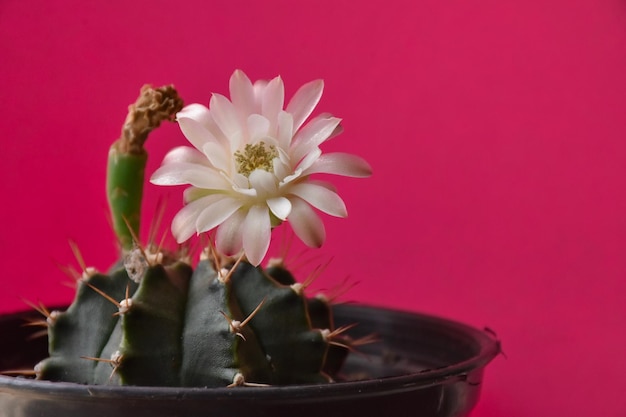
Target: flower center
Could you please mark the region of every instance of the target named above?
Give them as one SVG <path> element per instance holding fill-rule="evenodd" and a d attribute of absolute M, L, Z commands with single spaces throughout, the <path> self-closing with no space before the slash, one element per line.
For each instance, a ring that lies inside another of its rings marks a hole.
<path fill-rule="evenodd" d="M 269 172 L 273 170 L 273 159 L 279 156 L 275 146 L 271 145 L 267 146 L 262 140 L 256 144 L 246 144 L 243 150 L 239 150 L 234 153 L 235 161 L 237 164 L 237 169 L 239 173 L 247 177 L 256 169 L 262 169 Z"/>

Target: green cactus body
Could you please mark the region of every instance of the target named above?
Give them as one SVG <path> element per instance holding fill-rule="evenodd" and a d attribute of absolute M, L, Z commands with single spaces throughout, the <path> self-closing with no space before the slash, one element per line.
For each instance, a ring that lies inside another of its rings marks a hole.
<path fill-rule="evenodd" d="M 316 329 L 335 329 L 330 303 L 323 294 L 318 296 L 306 299 L 308 316 L 312 327 Z M 340 370 L 349 353 L 348 338 L 343 338 L 343 343 L 333 344 L 329 344 L 328 349 L 324 363 L 323 373 L 327 375 L 336 375 Z M 284 285 L 293 285 L 297 283 L 296 279 L 291 272 L 281 265 L 272 265 L 264 271 L 277 281 Z"/>
<path fill-rule="evenodd" d="M 119 374 L 123 383 L 129 385 L 148 385 L 171 386 L 179 385 L 179 373 L 182 355 L 180 339 L 183 330 L 188 286 L 192 271 L 191 267 L 183 263 L 178 263 L 167 267 L 157 265 L 148 269 L 137 291 L 132 298 L 132 304 L 120 319 L 123 332 L 119 351 L 121 356 L 119 368 Z"/>
<path fill-rule="evenodd" d="M 125 299 L 126 287 L 130 288 L 131 302 L 125 301 L 126 310 L 118 312 L 118 307 L 82 282 L 73 305 L 65 313 L 59 313 L 55 323 L 49 327 L 50 341 L 50 357 L 41 362 L 38 368 L 40 378 L 88 384 L 215 387 L 250 384 L 265 384 L 324 383 L 332 380 L 325 365 L 330 345 L 328 330 L 313 327 L 309 315 L 310 302 L 297 287 L 279 283 L 260 268 L 242 261 L 227 279 L 221 277 L 207 260 L 199 262 L 195 270 L 185 263 L 176 262 L 166 266 L 155 265 L 148 268 L 138 286 L 131 281 L 123 269 L 118 269 L 109 276 L 95 274 L 87 282 L 117 300 Z M 317 322 L 332 324 L 332 319 L 328 318 Z"/>
<path fill-rule="evenodd" d="M 225 316 L 242 323 L 245 318 L 232 298 L 231 287 L 228 282 L 222 282 L 208 261 L 202 261 L 198 265 L 193 276 L 189 296 L 184 337 L 184 348 L 182 382 L 182 386 L 226 386 L 234 382 L 237 374 L 241 374 L 246 381 L 263 382 L 268 380 L 270 372 L 267 362 L 254 333 L 247 327 L 238 330 L 240 335 L 233 331 Z M 207 346 L 211 346 L 211 353 L 204 352 Z"/>
<path fill-rule="evenodd" d="M 328 378 L 321 373 L 328 345 L 320 329 L 312 329 L 308 315 L 305 297 L 291 286 L 281 284 L 250 264 L 242 263 L 236 270 L 232 277 L 233 292 L 245 316 L 250 314 L 264 300 L 263 311 L 251 320 L 250 325 L 260 340 L 272 370 L 271 383 L 276 384 L 315 383 L 328 382 Z"/>
<path fill-rule="evenodd" d="M 105 275 L 97 273 L 79 281 L 76 296 L 72 305 L 63 313 L 55 312 L 49 322 L 49 345 L 50 357 L 40 363 L 38 371 L 45 375 L 45 379 L 88 383 L 93 382 L 96 362 L 83 359 L 81 357 L 100 357 L 102 352 L 116 325 L 119 318 L 113 315 L 117 312 L 117 307 L 89 286 L 96 288 L 115 299 L 123 299 L 127 286 L 131 292 L 135 289 L 136 284 L 128 279 L 126 272 L 122 269 L 117 269 L 109 275 Z"/>

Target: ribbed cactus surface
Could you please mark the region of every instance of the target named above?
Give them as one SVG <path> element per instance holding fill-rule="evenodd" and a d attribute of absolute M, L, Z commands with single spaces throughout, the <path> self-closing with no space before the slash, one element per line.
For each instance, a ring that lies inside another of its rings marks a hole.
<path fill-rule="evenodd" d="M 50 356 L 37 366 L 38 378 L 87 384 L 211 387 L 263 384 L 273 385 L 332 382 L 348 350 L 349 341 L 334 328 L 330 308 L 322 298 L 308 298 L 286 269 L 276 266 L 263 270 L 244 261 L 221 266 L 214 260 L 204 259 L 194 269 L 183 261 L 149 265 L 137 280 L 138 284 L 131 280 L 121 263 L 108 274 L 84 273 L 74 301 L 67 311 L 52 314 L 48 326 Z"/>

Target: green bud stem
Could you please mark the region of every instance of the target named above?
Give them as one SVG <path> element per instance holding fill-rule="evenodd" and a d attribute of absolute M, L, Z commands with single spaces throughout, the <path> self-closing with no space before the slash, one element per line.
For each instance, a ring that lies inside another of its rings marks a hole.
<path fill-rule="evenodd" d="M 107 182 L 106 191 L 112 218 L 113 228 L 123 250 L 132 249 L 134 240 L 132 235 L 139 236 L 140 228 L 141 207 L 147 154 L 143 146 L 150 132 L 156 128 L 165 120 L 173 121 L 176 113 L 182 109 L 183 103 L 173 86 L 166 86 L 155 89 L 148 85 L 144 85 L 136 102 L 129 107 L 129 112 L 122 128 L 121 137 L 111 147 L 109 154 L 107 169 Z"/>
<path fill-rule="evenodd" d="M 133 245 L 133 233 L 137 236 L 140 229 L 140 216 L 143 191 L 145 168 L 147 160 L 147 153 L 135 154 L 129 154 L 121 153 L 114 144 L 110 150 L 108 159 L 106 192 L 111 212 L 114 231 L 123 250 L 130 250 Z"/>

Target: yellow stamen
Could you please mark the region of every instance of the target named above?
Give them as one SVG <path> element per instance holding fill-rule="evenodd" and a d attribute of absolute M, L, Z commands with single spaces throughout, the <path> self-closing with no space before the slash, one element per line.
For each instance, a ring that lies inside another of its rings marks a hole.
<path fill-rule="evenodd" d="M 246 144 L 243 152 L 240 150 L 236 151 L 234 155 L 238 168 L 238 172 L 247 177 L 256 169 L 262 169 L 269 172 L 273 170 L 273 159 L 279 156 L 275 146 L 271 145 L 267 146 L 262 140 L 256 144 Z"/>

